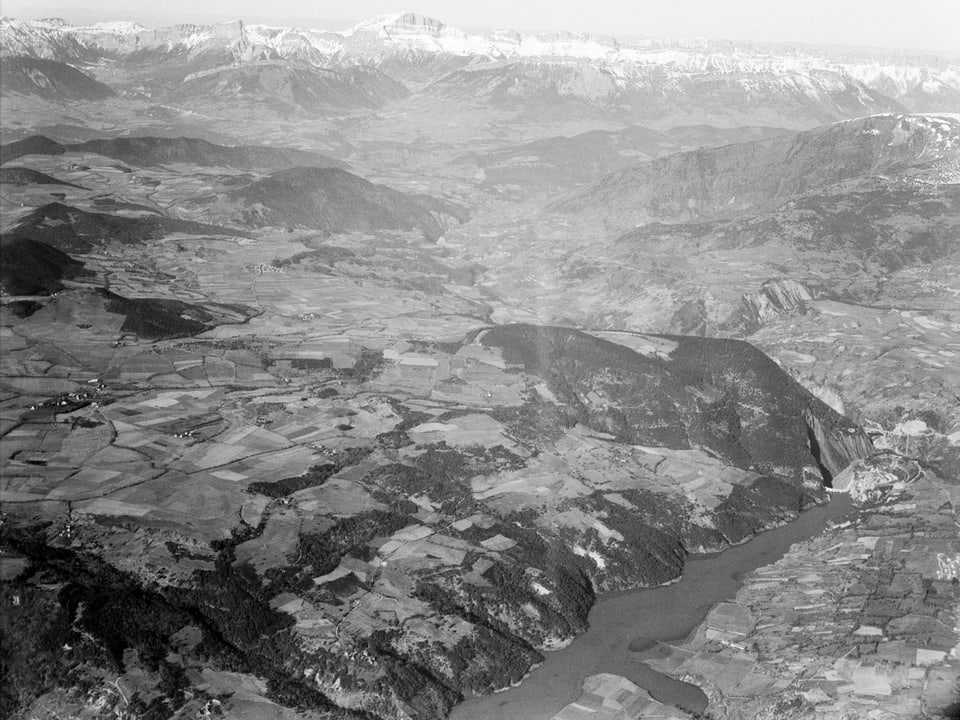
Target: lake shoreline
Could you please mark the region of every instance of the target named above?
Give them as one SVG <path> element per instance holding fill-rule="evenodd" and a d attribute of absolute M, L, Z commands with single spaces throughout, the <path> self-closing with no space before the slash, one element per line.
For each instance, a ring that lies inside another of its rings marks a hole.
<path fill-rule="evenodd" d="M 647 690 L 657 701 L 701 713 L 707 706 L 706 696 L 698 687 L 666 676 L 648 667 L 639 656 L 660 642 L 673 642 L 684 639 L 699 626 L 713 606 L 734 596 L 748 572 L 778 561 L 792 545 L 818 535 L 832 522 L 839 522 L 855 508 L 848 495 L 831 495 L 827 502 L 807 508 L 791 521 L 758 533 L 746 541 L 719 552 L 687 556 L 681 578 L 659 586 L 616 591 L 599 597 L 590 612 L 588 629 L 562 650 L 546 653 L 542 664 L 531 671 L 521 684 L 493 695 L 467 700 L 454 709 L 450 720 L 548 720 L 580 695 L 584 678 L 599 673 L 621 675 Z"/>

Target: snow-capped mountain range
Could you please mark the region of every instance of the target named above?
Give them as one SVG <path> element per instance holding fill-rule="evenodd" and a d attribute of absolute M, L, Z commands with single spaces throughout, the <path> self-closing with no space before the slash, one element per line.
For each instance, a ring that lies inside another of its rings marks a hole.
<path fill-rule="evenodd" d="M 322 67 L 356 65 L 379 67 L 403 65 L 420 69 L 419 80 L 434 81 L 454 68 L 481 67 L 490 62 L 590 64 L 611 78 L 628 78 L 662 73 L 666 75 L 772 75 L 786 77 L 801 84 L 814 77 L 827 75 L 845 78 L 888 97 L 913 110 L 960 110 L 960 65 L 933 58 L 834 59 L 823 53 L 755 46 L 743 47 L 721 42 L 650 40 L 622 43 L 615 39 L 575 33 L 526 35 L 506 30 L 473 35 L 430 18 L 408 13 L 373 18 L 341 32 L 245 24 L 241 21 L 211 25 L 176 25 L 152 30 L 131 22 L 114 22 L 75 26 L 58 19 L 28 21 L 0 18 L 0 52 L 83 65 L 136 54 L 196 56 L 215 51 L 228 63 L 244 63 L 275 60 L 303 62 Z"/>

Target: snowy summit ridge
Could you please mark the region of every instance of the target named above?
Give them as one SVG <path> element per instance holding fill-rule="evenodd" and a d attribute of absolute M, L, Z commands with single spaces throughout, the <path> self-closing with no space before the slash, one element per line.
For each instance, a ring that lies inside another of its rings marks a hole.
<path fill-rule="evenodd" d="M 246 24 L 239 20 L 211 25 L 182 24 L 150 30 L 135 22 L 108 22 L 77 26 L 60 19 L 24 21 L 0 18 L 0 52 L 78 63 L 147 50 L 199 54 L 210 50 L 231 55 L 237 63 L 270 60 L 306 62 L 317 66 L 370 65 L 374 67 L 397 60 L 416 63 L 448 59 L 474 66 L 487 62 L 558 62 L 589 63 L 616 77 L 631 77 L 650 68 L 662 68 L 671 75 L 709 73 L 727 76 L 769 74 L 794 77 L 801 85 L 825 74 L 845 77 L 895 99 L 905 98 L 907 108 L 945 110 L 960 105 L 960 67 L 938 59 L 933 64 L 916 58 L 877 58 L 873 56 L 833 58 L 817 51 L 772 49 L 756 46 L 740 47 L 728 42 L 657 40 L 622 42 L 612 38 L 580 33 L 521 34 L 507 29 L 471 34 L 433 18 L 409 12 L 378 16 L 364 21 L 345 31 L 336 31 Z"/>

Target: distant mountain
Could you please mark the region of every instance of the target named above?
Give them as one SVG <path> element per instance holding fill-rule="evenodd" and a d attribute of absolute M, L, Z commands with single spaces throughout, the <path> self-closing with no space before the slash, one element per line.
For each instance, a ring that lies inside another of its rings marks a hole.
<path fill-rule="evenodd" d="M 89 47 L 72 31 L 73 27 L 62 21 L 43 20 L 39 21 L 20 21 L 6 17 L 0 17 L 0 51 L 5 55 L 20 55 L 64 62 L 93 62 L 103 52 L 94 47 Z"/>
<path fill-rule="evenodd" d="M 683 124 L 664 131 L 671 141 L 686 147 L 682 149 L 694 149 L 702 147 L 711 147 L 762 140 L 789 132 L 783 129 L 766 126 L 718 127 L 701 124 Z"/>
<path fill-rule="evenodd" d="M 275 226 L 303 226 L 329 232 L 392 230 L 419 230 L 428 239 L 435 240 L 442 236 L 447 227 L 465 221 L 468 214 L 461 208 L 425 195 L 410 195 L 370 182 L 343 170 L 331 168 L 295 168 L 274 173 L 249 185 L 232 191 L 214 202 L 214 213 L 226 212 L 233 218 L 254 227 Z"/>
<path fill-rule="evenodd" d="M 960 68 L 938 58 L 919 58 L 911 60 L 892 57 L 871 61 L 851 59 L 842 65 L 845 72 L 871 88 L 895 99 L 914 112 L 940 112 L 960 110 Z"/>
<path fill-rule="evenodd" d="M 60 143 L 43 136 L 33 136 L 0 146 L 0 162 L 5 163 L 27 155 L 57 155 L 69 152 L 97 153 L 134 166 L 149 167 L 173 163 L 182 163 L 200 166 L 224 166 L 244 170 L 270 171 L 300 166 L 345 167 L 344 163 L 318 153 L 294 149 L 252 145 L 234 146 L 217 145 L 197 138 L 129 137 L 92 140 L 80 143 Z"/>
<path fill-rule="evenodd" d="M 527 35 L 510 31 L 470 34 L 428 17 L 407 13 L 371 19 L 343 32 L 247 25 L 240 21 L 215 25 L 178 25 L 152 30 L 129 22 L 76 26 L 53 21 L 0 20 L 0 50 L 75 63 L 111 62 L 125 73 L 122 86 L 126 92 L 140 92 L 155 98 L 177 91 L 185 80 L 193 86 L 180 89 L 182 93 L 240 93 L 279 86 L 283 91 L 270 96 L 296 104 L 297 95 L 313 102 L 311 87 L 323 87 L 322 79 L 306 77 L 304 68 L 322 68 L 333 73 L 350 67 L 366 71 L 364 84 L 376 83 L 375 70 L 431 96 L 456 98 L 458 91 L 501 106 L 516 102 L 547 102 L 547 107 L 583 103 L 634 115 L 634 123 L 660 117 L 668 126 L 690 121 L 731 126 L 749 124 L 748 115 L 762 108 L 768 114 L 752 120 L 799 129 L 853 116 L 903 110 L 942 111 L 959 110 L 960 68 L 938 58 L 837 56 L 817 51 L 719 43 L 652 40 L 630 43 L 578 33 Z M 381 88 L 369 96 L 390 99 Z M 344 78 L 340 92 L 346 92 L 351 80 Z M 222 76 L 213 81 L 206 74 Z"/>
<path fill-rule="evenodd" d="M 764 127 L 720 129 L 702 126 L 690 126 L 675 128 L 662 132 L 642 127 L 634 126 L 619 131 L 594 130 L 569 137 L 553 137 L 483 153 L 475 153 L 458 158 L 452 165 L 490 185 L 510 184 L 539 191 L 547 187 L 563 187 L 593 181 L 616 170 L 634 166 L 641 162 L 692 148 L 714 146 L 777 135 L 783 131 Z"/>
<path fill-rule="evenodd" d="M 152 30 L 135 23 L 125 22 L 112 22 L 83 26 L 73 26 L 60 19 L 48 19 L 25 22 L 3 17 L 0 21 L 0 47 L 3 51 L 62 61 L 91 62 L 108 55 L 115 57 L 161 49 L 165 52 L 198 55 L 211 51 L 229 50 L 241 57 L 250 44 L 245 39 L 243 23 L 239 21 L 208 26 L 184 24 Z"/>
<path fill-rule="evenodd" d="M 116 94 L 111 88 L 77 69 L 65 63 L 28 56 L 5 56 L 0 64 L 0 85 L 5 93 L 18 93 L 37 96 L 47 99 L 74 100 L 100 100 L 112 97 Z"/>
<path fill-rule="evenodd" d="M 137 244 L 162 238 L 176 232 L 193 235 L 232 236 L 245 236 L 243 231 L 178 219 L 156 214 L 148 214 L 137 217 L 90 212 L 55 202 L 38 208 L 27 216 L 8 233 L 3 236 L 3 240 L 30 239 L 37 240 L 60 250 L 85 252 L 106 242 L 118 242 L 124 244 Z"/>
<path fill-rule="evenodd" d="M 950 84 L 943 79 L 930 77 L 923 79 L 912 88 L 899 97 L 899 101 L 912 110 L 922 112 L 929 111 L 934 112 L 941 110 L 956 111 L 960 106 L 960 89 Z"/>
<path fill-rule="evenodd" d="M 692 123 L 729 127 L 755 124 L 802 129 L 846 118 L 905 109 L 899 103 L 836 71 L 804 68 L 779 67 L 762 63 L 754 67 L 719 69 L 713 67 L 685 69 L 677 63 L 623 61 L 617 64 L 573 58 L 528 58 L 472 64 L 448 75 L 421 91 L 425 96 L 451 103 L 487 105 L 514 112 L 533 121 L 559 116 L 596 114 L 659 128 Z"/>
<path fill-rule="evenodd" d="M 385 103 L 405 97 L 410 93 L 399 82 L 374 69 L 357 67 L 341 68 L 320 68 L 312 65 L 278 60 L 266 60 L 239 65 L 224 65 L 191 74 L 159 94 L 165 101 L 179 103 L 236 102 L 270 109 L 280 114 L 286 114 L 298 110 L 376 108 Z"/>
<path fill-rule="evenodd" d="M 208 25 L 182 24 L 150 30 L 134 23 L 100 23 L 84 26 L 72 26 L 61 20 L 19 21 L 5 17 L 0 23 L 0 45 L 9 52 L 22 52 L 61 60 L 98 54 L 116 57 L 149 52 L 186 53 L 195 56 L 209 52 L 227 50 L 238 61 L 285 58 L 319 62 L 338 55 L 357 64 L 372 65 L 398 58 L 411 63 L 429 56 L 483 57 L 500 59 L 510 57 L 574 56 L 602 59 L 620 51 L 619 43 L 612 39 L 598 39 L 584 34 L 563 34 L 527 36 L 512 32 L 498 32 L 487 35 L 471 35 L 432 18 L 409 13 L 370 18 L 345 32 L 249 25 L 239 21 Z"/>
<path fill-rule="evenodd" d="M 343 66 L 330 62 L 331 54 L 299 51 L 288 42 L 270 43 L 255 33 L 251 34 L 241 21 L 207 26 L 182 24 L 150 31 L 134 23 L 106 23 L 76 27 L 55 21 L 21 22 L 5 18 L 0 21 L 0 51 L 89 65 L 105 60 L 118 70 L 118 86 L 125 94 L 138 95 L 165 102 L 223 101 L 230 100 L 251 102 L 282 112 L 295 109 L 375 107 L 408 94 L 404 86 L 366 64 Z"/>
<path fill-rule="evenodd" d="M 657 131 L 637 127 L 618 131 L 593 130 L 570 137 L 552 137 L 484 153 L 476 153 L 458 158 L 453 164 L 491 185 L 515 185 L 534 190 L 541 190 L 545 187 L 567 186 L 594 180 L 617 169 L 631 166 L 642 160 L 647 160 L 660 155 L 659 149 L 664 147 L 679 150 L 666 135 Z"/>
<path fill-rule="evenodd" d="M 556 211 L 564 213 L 585 213 L 601 216 L 613 226 L 625 227 L 656 220 L 687 220 L 729 216 L 750 209 L 770 209 L 798 195 L 843 183 L 882 175 L 928 182 L 956 182 L 960 172 L 960 122 L 949 118 L 918 116 L 886 115 L 845 122 L 793 135 L 673 155 L 612 174 L 551 206 Z"/>
<path fill-rule="evenodd" d="M 44 243 L 25 238 L 0 241 L 0 285 L 4 293 L 15 296 L 26 295 L 47 295 L 64 289 L 62 280 L 76 277 L 89 273 L 84 268 L 83 264 L 57 249 Z"/>

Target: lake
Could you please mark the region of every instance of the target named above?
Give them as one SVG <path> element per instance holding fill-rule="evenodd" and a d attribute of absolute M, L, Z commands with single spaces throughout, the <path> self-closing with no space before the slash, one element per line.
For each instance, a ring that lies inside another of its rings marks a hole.
<path fill-rule="evenodd" d="M 692 711 L 702 711 L 706 706 L 706 696 L 695 686 L 675 680 L 653 670 L 637 659 L 634 654 L 659 642 L 683 639 L 701 623 L 712 606 L 736 595 L 743 574 L 778 561 L 793 544 L 818 535 L 832 521 L 836 523 L 851 512 L 853 503 L 847 494 L 832 494 L 828 503 L 810 509 L 788 524 L 762 533 L 744 543 L 715 554 L 688 556 L 681 580 L 669 585 L 611 593 L 600 598 L 589 614 L 589 629 L 564 649 L 546 654 L 545 661 L 518 686 L 496 694 L 469 700 L 457 707 L 451 715 L 451 720 L 548 720 L 581 694 L 584 678 L 599 673 L 611 673 L 623 676 L 645 689 L 656 699 Z"/>

